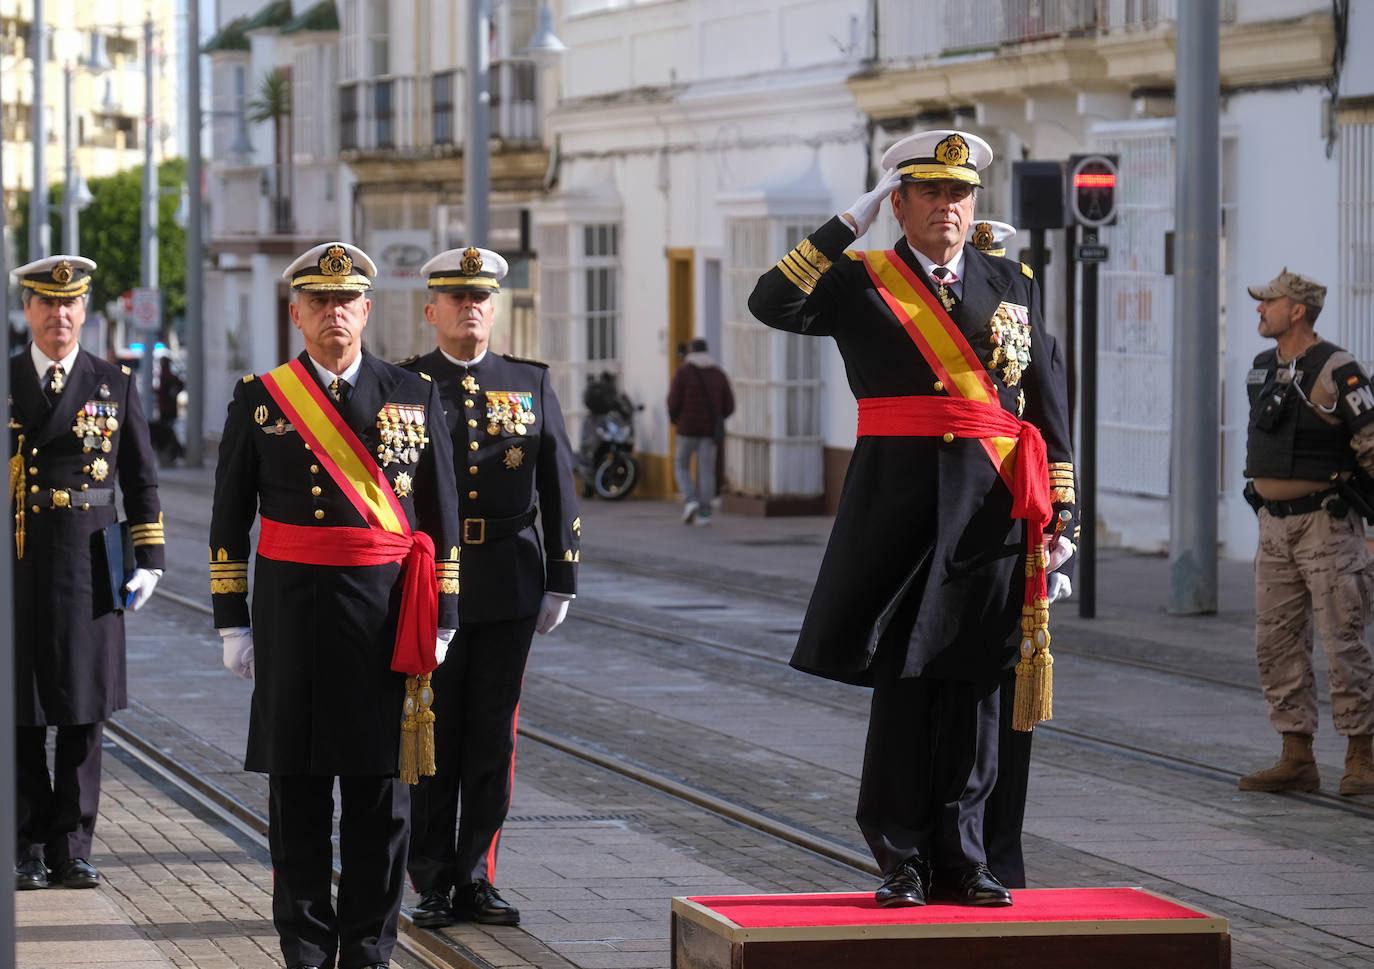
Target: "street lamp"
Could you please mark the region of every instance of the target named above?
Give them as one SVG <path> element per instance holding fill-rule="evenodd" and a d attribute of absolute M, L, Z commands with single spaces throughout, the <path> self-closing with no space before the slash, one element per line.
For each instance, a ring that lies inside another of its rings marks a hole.
<path fill-rule="evenodd" d="M 489 168 L 490 50 L 488 40 L 490 34 L 491 0 L 469 0 L 468 60 L 470 77 L 467 117 L 467 143 L 464 153 L 464 203 L 467 239 L 470 246 L 487 246 L 489 233 Z M 540 0 L 536 30 L 524 50 L 542 63 L 554 59 L 568 49 L 554 33 L 552 10 L 548 0 Z"/>

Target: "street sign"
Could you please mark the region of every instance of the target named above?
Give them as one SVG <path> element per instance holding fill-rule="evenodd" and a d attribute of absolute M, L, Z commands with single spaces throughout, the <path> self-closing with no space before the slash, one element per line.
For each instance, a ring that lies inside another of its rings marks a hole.
<path fill-rule="evenodd" d="M 1100 263 L 1107 261 L 1109 253 L 1107 245 L 1089 244 L 1078 244 L 1075 249 L 1075 258 L 1080 262 Z"/>
<path fill-rule="evenodd" d="M 1096 227 L 1115 224 L 1117 219 L 1116 191 L 1119 156 L 1106 154 L 1072 155 L 1069 161 L 1068 201 L 1072 220 L 1079 225 Z"/>
<path fill-rule="evenodd" d="M 133 318 L 136 327 L 156 328 L 160 321 L 160 290 L 156 288 L 144 287 L 134 288 L 132 304 Z"/>

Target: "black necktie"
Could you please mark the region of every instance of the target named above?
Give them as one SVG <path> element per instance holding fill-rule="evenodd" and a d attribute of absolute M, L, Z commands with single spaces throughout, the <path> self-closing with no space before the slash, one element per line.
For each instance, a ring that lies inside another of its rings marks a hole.
<path fill-rule="evenodd" d="M 47 380 L 45 392 L 50 402 L 55 403 L 61 394 L 65 386 L 65 371 L 61 364 L 52 364 L 47 371 Z"/>
<path fill-rule="evenodd" d="M 329 386 L 329 390 L 335 401 L 342 403 L 348 401 L 351 391 L 351 386 L 347 380 L 337 377 L 335 377 Z"/>
<path fill-rule="evenodd" d="M 937 294 L 947 311 L 952 313 L 960 301 L 952 288 L 952 284 L 958 280 L 947 267 L 937 266 L 932 269 L 932 274 L 935 278 L 937 286 Z"/>

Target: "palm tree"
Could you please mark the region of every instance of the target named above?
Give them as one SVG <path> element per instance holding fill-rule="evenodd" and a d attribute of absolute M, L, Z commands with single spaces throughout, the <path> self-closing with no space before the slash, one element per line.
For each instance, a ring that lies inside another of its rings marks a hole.
<path fill-rule="evenodd" d="M 277 67 L 263 76 L 258 98 L 247 105 L 249 120 L 255 123 L 271 120 L 274 127 L 274 158 L 275 180 L 274 203 L 274 227 L 277 232 L 289 232 L 292 228 L 290 204 L 287 194 L 291 153 L 287 138 L 291 113 L 291 89 L 289 68 Z"/>

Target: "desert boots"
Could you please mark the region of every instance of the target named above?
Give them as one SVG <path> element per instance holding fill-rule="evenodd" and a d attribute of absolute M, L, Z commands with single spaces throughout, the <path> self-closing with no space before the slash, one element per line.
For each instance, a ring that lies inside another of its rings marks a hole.
<path fill-rule="evenodd" d="M 1286 791 L 1311 792 L 1319 788 L 1319 776 L 1312 749 L 1313 738 L 1311 734 L 1284 731 L 1281 757 L 1275 765 L 1244 776 L 1238 782 L 1239 789 L 1245 791 L 1277 792 Z"/>
<path fill-rule="evenodd" d="M 1345 764 L 1345 772 L 1340 782 L 1339 791 L 1342 795 L 1374 794 L 1374 737 L 1365 736 L 1349 736 Z"/>

